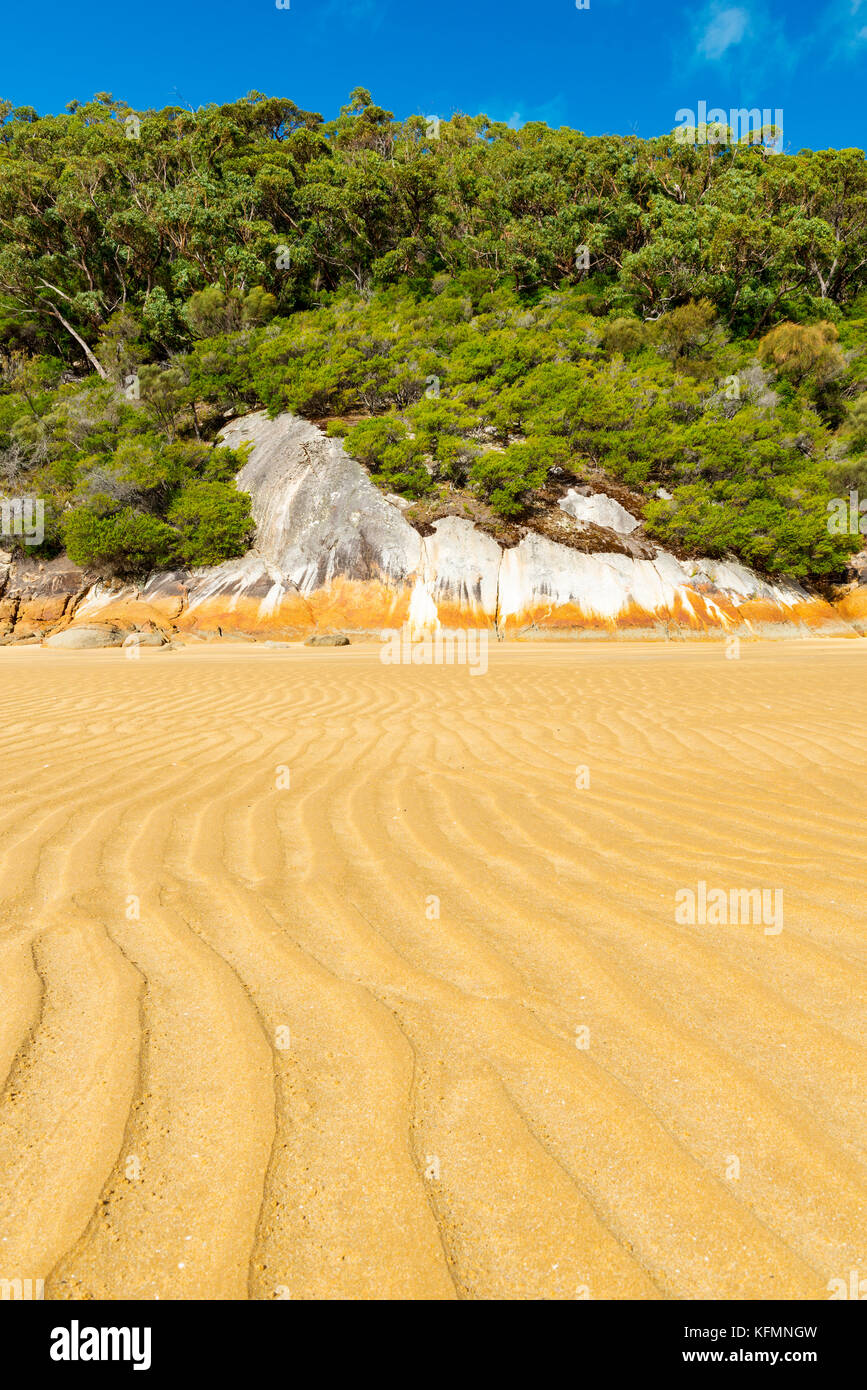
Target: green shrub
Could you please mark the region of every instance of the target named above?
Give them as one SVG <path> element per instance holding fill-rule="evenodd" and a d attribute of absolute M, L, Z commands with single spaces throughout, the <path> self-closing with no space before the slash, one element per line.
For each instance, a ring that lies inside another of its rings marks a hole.
<path fill-rule="evenodd" d="M 178 532 L 178 552 L 183 562 L 191 567 L 212 565 L 242 555 L 252 542 L 255 532 L 249 495 L 224 482 L 205 481 L 189 483 L 172 504 L 168 513 L 168 521 Z"/>
<path fill-rule="evenodd" d="M 173 567 L 180 558 L 177 531 L 157 517 L 128 508 L 109 514 L 101 514 L 100 508 L 80 507 L 68 514 L 63 523 L 63 534 L 66 550 L 73 563 L 101 574 L 133 578 L 142 576 L 154 569 Z"/>
<path fill-rule="evenodd" d="M 505 451 L 491 450 L 477 457 L 470 470 L 470 482 L 500 515 L 507 518 L 519 515 L 525 510 L 528 492 L 543 485 L 550 467 L 564 456 L 565 450 L 562 442 L 545 439 L 532 439 L 524 443 L 511 444 Z"/>

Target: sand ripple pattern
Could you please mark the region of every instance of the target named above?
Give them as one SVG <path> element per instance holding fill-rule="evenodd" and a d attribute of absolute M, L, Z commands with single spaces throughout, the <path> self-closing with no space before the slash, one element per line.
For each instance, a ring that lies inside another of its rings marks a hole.
<path fill-rule="evenodd" d="M 204 649 L 168 654 L 4 652 L 0 672 L 0 899 L 0 1278 L 43 1278 L 50 1299 L 827 1298 L 828 1280 L 867 1272 L 863 885 L 864 643 L 828 642 L 751 646 L 730 662 L 720 646 L 522 646 L 497 648 L 484 677 L 460 668 L 382 666 L 375 646 L 340 651 Z M 674 893 L 697 884 L 784 889 L 785 927 L 677 925 Z"/>

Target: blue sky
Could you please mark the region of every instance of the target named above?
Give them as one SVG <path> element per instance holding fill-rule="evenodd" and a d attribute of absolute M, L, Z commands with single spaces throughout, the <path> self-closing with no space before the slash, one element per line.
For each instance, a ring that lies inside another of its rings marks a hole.
<path fill-rule="evenodd" d="M 648 136 L 674 129 L 677 109 L 758 107 L 784 110 L 784 142 L 787 149 L 865 146 L 864 90 L 867 85 L 867 0 L 746 0 L 713 4 L 635 0 L 589 0 L 589 9 L 577 10 L 575 0 L 290 0 L 290 9 L 278 9 L 275 0 L 88 0 L 73 4 L 31 2 L 5 6 L 0 96 L 47 112 L 106 90 L 138 107 L 230 101 L 252 89 L 291 98 L 303 107 L 334 117 L 354 86 L 367 86 L 378 103 L 403 116 L 415 113 L 445 117 L 458 110 L 519 124 L 535 118 L 596 134 L 610 132 Z"/>

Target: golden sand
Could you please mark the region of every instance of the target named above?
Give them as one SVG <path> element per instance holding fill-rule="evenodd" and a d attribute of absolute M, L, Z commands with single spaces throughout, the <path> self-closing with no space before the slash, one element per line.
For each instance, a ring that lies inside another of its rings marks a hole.
<path fill-rule="evenodd" d="M 828 1281 L 866 1273 L 863 816 L 867 644 L 855 641 L 744 645 L 734 661 L 717 645 L 523 645 L 493 649 L 485 676 L 461 667 L 384 666 L 374 645 L 335 650 L 204 647 L 169 653 L 3 651 L 0 982 L 0 1279 L 44 1279 L 47 1298 L 828 1298 Z M 699 885 L 784 891 L 784 928 L 676 922 L 675 893 Z"/>

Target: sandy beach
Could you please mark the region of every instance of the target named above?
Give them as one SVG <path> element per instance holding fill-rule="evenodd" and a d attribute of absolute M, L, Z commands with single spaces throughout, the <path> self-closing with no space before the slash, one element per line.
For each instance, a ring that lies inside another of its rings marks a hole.
<path fill-rule="evenodd" d="M 493 645 L 485 674 L 460 666 L 383 665 L 376 643 L 337 650 L 213 645 L 163 652 L 0 650 L 2 782 L 0 853 L 0 1279 L 43 1279 L 46 1299 L 576 1299 L 828 1298 L 829 1281 L 867 1273 L 863 815 L 867 642 L 746 643 L 733 661 L 720 643 Z M 723 921 L 704 905 L 717 893 L 764 891 L 772 910 L 755 920 Z M 693 894 L 696 921 L 678 909 Z"/>

